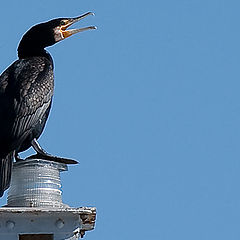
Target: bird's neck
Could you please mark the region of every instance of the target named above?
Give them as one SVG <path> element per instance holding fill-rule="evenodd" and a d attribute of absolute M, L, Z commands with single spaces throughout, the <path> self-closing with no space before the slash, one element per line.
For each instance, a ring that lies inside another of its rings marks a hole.
<path fill-rule="evenodd" d="M 24 48 L 20 46 L 19 45 L 18 51 L 18 55 L 19 59 L 24 59 L 34 57 L 43 57 L 47 58 L 53 65 L 53 60 L 50 54 L 43 48 Z"/>

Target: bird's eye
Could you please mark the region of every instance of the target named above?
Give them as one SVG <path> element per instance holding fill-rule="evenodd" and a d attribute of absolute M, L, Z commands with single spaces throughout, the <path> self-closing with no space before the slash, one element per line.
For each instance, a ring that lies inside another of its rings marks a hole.
<path fill-rule="evenodd" d="M 63 20 L 61 20 L 60 25 L 66 25 L 66 22 Z"/>

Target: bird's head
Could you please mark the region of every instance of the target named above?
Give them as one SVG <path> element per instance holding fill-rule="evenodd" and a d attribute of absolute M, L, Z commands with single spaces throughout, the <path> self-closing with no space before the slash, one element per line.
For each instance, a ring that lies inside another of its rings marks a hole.
<path fill-rule="evenodd" d="M 19 58 L 29 57 L 31 56 L 35 56 L 46 47 L 50 46 L 62 40 L 63 40 L 76 33 L 92 29 L 96 29 L 96 27 L 92 26 L 76 29 L 68 29 L 71 25 L 90 15 L 94 15 L 91 11 L 80 16 L 72 18 L 59 18 L 51 20 L 50 21 L 38 24 L 29 29 L 24 35 L 21 40 L 18 47 L 18 54 Z"/>
<path fill-rule="evenodd" d="M 78 17 L 72 18 L 62 18 L 54 19 L 48 22 L 48 24 L 52 25 L 54 41 L 57 42 L 58 42 L 69 37 L 70 36 L 79 32 L 80 32 L 92 29 L 96 29 L 96 27 L 95 26 L 91 26 L 77 29 L 71 29 L 67 30 L 71 25 L 79 21 L 89 15 L 95 15 L 91 12 L 89 12 L 87 13 L 82 15 Z"/>

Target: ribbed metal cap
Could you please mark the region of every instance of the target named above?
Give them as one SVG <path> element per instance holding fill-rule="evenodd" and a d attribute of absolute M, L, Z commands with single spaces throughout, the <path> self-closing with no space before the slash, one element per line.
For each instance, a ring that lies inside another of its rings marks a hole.
<path fill-rule="evenodd" d="M 13 169 L 10 187 L 8 193 L 7 206 L 12 207 L 53 207 L 59 208 L 67 206 L 62 203 L 62 196 L 60 176 L 60 171 L 67 171 L 68 169 L 66 164 L 49 161 L 45 160 L 33 159 L 29 159 L 20 161 L 13 164 Z"/>

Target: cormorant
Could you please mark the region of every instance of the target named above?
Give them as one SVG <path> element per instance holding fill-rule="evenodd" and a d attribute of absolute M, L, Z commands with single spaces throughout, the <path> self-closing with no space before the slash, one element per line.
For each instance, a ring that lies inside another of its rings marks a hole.
<path fill-rule="evenodd" d="M 34 26 L 25 33 L 20 42 L 18 48 L 18 59 L 4 71 L 0 77 L 0 198 L 10 184 L 12 163 L 15 156 L 16 161 L 20 160 L 18 153 L 26 150 L 32 146 L 37 153 L 34 157 L 55 161 L 62 161 L 68 163 L 76 163 L 76 161 L 72 160 L 55 157 L 49 154 L 43 150 L 37 141 L 43 130 L 51 107 L 54 87 L 53 62 L 51 55 L 44 49 L 76 33 L 91 29 L 97 28 L 93 26 L 77 29 L 66 29 L 71 25 L 89 15 L 93 15 L 93 13 L 89 12 L 78 17 L 72 18 L 60 18 L 51 20 Z"/>

